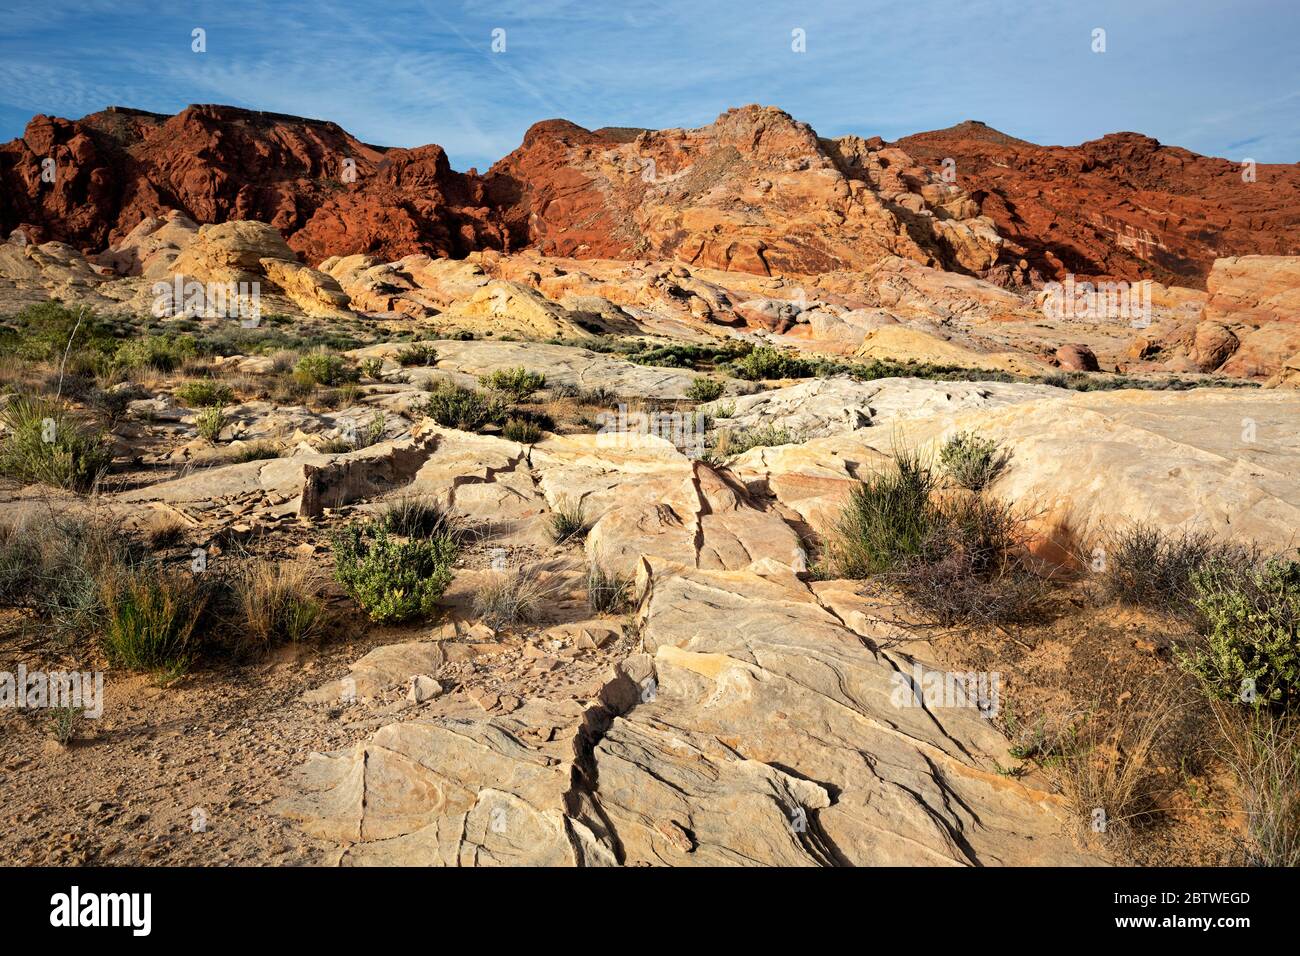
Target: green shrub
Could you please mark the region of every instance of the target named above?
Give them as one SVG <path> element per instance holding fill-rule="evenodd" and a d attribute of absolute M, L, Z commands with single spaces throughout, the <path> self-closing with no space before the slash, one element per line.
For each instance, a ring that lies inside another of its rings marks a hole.
<path fill-rule="evenodd" d="M 453 565 L 459 550 L 455 541 L 449 534 L 399 541 L 379 524 L 360 526 L 354 524 L 333 536 L 332 545 L 336 565 L 335 576 L 371 619 L 378 622 L 399 622 L 430 615 L 453 577 Z"/>
<path fill-rule="evenodd" d="M 420 366 L 429 367 L 436 366 L 438 359 L 438 352 L 433 345 L 426 343 L 412 343 L 412 344 L 398 352 L 395 358 L 399 365 L 403 367 Z"/>
<path fill-rule="evenodd" d="M 586 534 L 588 528 L 585 516 L 585 509 L 581 500 L 573 501 L 565 499 L 556 503 L 549 519 L 549 523 L 552 539 L 558 544 Z"/>
<path fill-rule="evenodd" d="M 359 363 L 358 368 L 362 376 L 376 381 L 382 378 L 383 363 L 381 359 L 375 358 L 368 358 Z"/>
<path fill-rule="evenodd" d="M 6 430 L 0 441 L 0 474 L 27 482 L 36 482 L 76 491 L 88 491 L 108 468 L 112 458 L 104 436 L 77 423 L 63 406 L 50 401 L 14 395 L 0 411 L 0 421 Z"/>
<path fill-rule="evenodd" d="M 435 499 L 403 496 L 386 505 L 378 517 L 379 526 L 391 534 L 414 538 L 456 537 L 458 533 L 456 518 Z"/>
<path fill-rule="evenodd" d="M 148 335 L 130 339 L 121 343 L 114 356 L 114 363 L 124 368 L 137 369 L 149 368 L 164 373 L 173 371 L 198 354 L 197 342 L 192 335 L 166 333 L 159 335 Z"/>
<path fill-rule="evenodd" d="M 74 356 L 92 363 L 107 362 L 118 347 L 119 342 L 110 326 L 101 321 L 92 310 L 69 308 L 55 301 L 47 301 L 26 307 L 7 321 L 12 329 L 12 348 L 17 357 L 32 361 L 61 362 L 66 353 L 71 366 Z"/>
<path fill-rule="evenodd" d="M 756 427 L 723 431 L 718 436 L 713 450 L 715 454 L 724 458 L 738 455 L 756 447 L 771 447 L 802 442 L 803 436 L 785 426 L 765 425 Z"/>
<path fill-rule="evenodd" d="M 502 436 L 508 440 L 514 441 L 524 444 L 532 444 L 541 440 L 543 435 L 542 429 L 533 421 L 518 417 L 510 417 L 506 422 L 502 431 Z"/>
<path fill-rule="evenodd" d="M 714 401 L 721 397 L 725 390 L 725 383 L 720 381 L 703 377 L 699 377 L 693 380 L 686 393 L 686 399 L 702 403 Z"/>
<path fill-rule="evenodd" d="M 994 440 L 983 438 L 973 433 L 963 431 L 956 434 L 945 442 L 940 452 L 940 463 L 947 476 L 960 486 L 974 492 L 980 492 L 1000 476 L 1005 469 L 1010 457 Z"/>
<path fill-rule="evenodd" d="M 350 382 L 356 382 L 360 376 L 359 371 L 351 366 L 342 356 L 324 351 L 316 351 L 303 356 L 294 368 L 293 376 L 299 383 L 313 385 L 336 386 Z"/>
<path fill-rule="evenodd" d="M 208 603 L 208 592 L 191 573 L 152 566 L 141 566 L 110 577 L 103 586 L 104 622 L 101 638 L 105 654 L 113 665 L 136 670 L 182 671 L 188 667 L 196 650 L 194 638 L 197 624 Z"/>
<path fill-rule="evenodd" d="M 897 570 L 907 561 L 920 555 L 942 519 L 931 498 L 936 486 L 932 471 L 917 455 L 897 451 L 894 456 L 895 467 L 873 474 L 853 488 L 846 506 L 832 528 L 828 541 L 828 554 L 838 575 L 856 578 Z"/>
<path fill-rule="evenodd" d="M 522 366 L 498 371 L 478 377 L 481 386 L 499 394 L 513 402 L 523 401 L 545 386 L 545 375 L 531 372 Z"/>
<path fill-rule="evenodd" d="M 817 361 L 803 358 L 793 353 L 779 350 L 766 346 L 758 346 L 743 357 L 731 363 L 731 371 L 737 377 L 752 381 L 811 377 L 817 374 L 820 366 Z"/>
<path fill-rule="evenodd" d="M 476 431 L 486 425 L 499 421 L 504 416 L 504 408 L 500 402 L 474 390 L 448 383 L 443 383 L 430 392 L 425 402 L 413 410 L 418 414 L 422 414 L 434 419 L 438 424 L 464 431 Z"/>
<path fill-rule="evenodd" d="M 1300 697 L 1300 561 L 1273 559 L 1254 567 L 1228 562 L 1214 562 L 1193 573 L 1194 603 L 1203 621 L 1203 642 L 1179 653 L 1180 663 L 1201 680 L 1210 697 L 1293 711 Z"/>
<path fill-rule="evenodd" d="M 233 391 L 229 386 L 223 383 L 205 379 L 184 382 L 174 390 L 174 396 L 182 404 L 191 408 L 200 408 L 208 406 L 222 406 L 230 404 L 234 399 Z"/>
<path fill-rule="evenodd" d="M 211 442 L 215 443 L 226 423 L 222 410 L 219 406 L 214 405 L 203 409 L 195 415 L 195 426 L 199 436 Z"/>

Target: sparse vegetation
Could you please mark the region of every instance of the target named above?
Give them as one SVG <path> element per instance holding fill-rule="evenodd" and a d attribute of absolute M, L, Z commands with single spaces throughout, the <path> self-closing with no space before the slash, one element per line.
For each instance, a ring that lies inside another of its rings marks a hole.
<path fill-rule="evenodd" d="M 428 343 L 413 343 L 398 352 L 395 357 L 399 365 L 403 367 L 411 367 L 416 366 L 429 367 L 436 366 L 438 359 L 438 353 L 435 347 Z"/>
<path fill-rule="evenodd" d="M 104 621 L 101 640 L 105 654 L 113 665 L 135 670 L 182 672 L 188 668 L 195 651 L 195 630 L 208 603 L 209 593 L 196 576 L 187 572 L 153 566 L 139 565 L 110 576 L 103 584 Z"/>
<path fill-rule="evenodd" d="M 226 384 L 209 380 L 194 380 L 183 384 L 175 389 L 174 395 L 181 404 L 193 408 L 201 408 L 209 406 L 222 406 L 230 404 L 234 398 L 232 389 Z"/>
<path fill-rule="evenodd" d="M 293 562 L 256 561 L 243 569 L 234 581 L 234 597 L 239 611 L 241 635 L 252 644 L 260 648 L 267 648 L 283 641 L 298 643 L 312 639 L 320 634 L 327 620 L 326 606 L 318 596 L 315 575 L 306 565 Z"/>
<path fill-rule="evenodd" d="M 400 541 L 378 522 L 364 525 L 352 524 L 332 537 L 332 547 L 336 565 L 335 576 L 374 622 L 393 623 L 431 615 L 454 574 L 453 567 L 459 550 L 455 541 L 448 533 Z"/>
<path fill-rule="evenodd" d="M 962 431 L 954 435 L 945 442 L 940 451 L 940 462 L 946 475 L 959 486 L 973 492 L 980 492 L 998 478 L 1005 469 L 1010 459 L 1010 454 L 999 446 L 996 441 L 981 437 L 974 433 Z"/>
<path fill-rule="evenodd" d="M 5 428 L 0 442 L 0 474 L 26 482 L 39 483 L 75 491 L 89 491 L 108 468 L 112 457 L 104 436 L 78 423 L 62 404 L 42 399 L 15 395 L 0 410 L 0 422 Z"/>
<path fill-rule="evenodd" d="M 423 404 L 413 410 L 417 414 L 422 414 L 434 419 L 438 424 L 463 431 L 477 431 L 486 425 L 497 422 L 503 417 L 504 408 L 500 402 L 474 390 L 445 382 L 431 391 Z"/>
<path fill-rule="evenodd" d="M 555 587 L 547 581 L 545 573 L 537 566 L 520 566 L 492 574 L 477 590 L 473 603 L 474 613 L 495 630 L 535 620 L 546 599 L 555 593 Z"/>
<path fill-rule="evenodd" d="M 686 393 L 686 399 L 702 403 L 714 401 L 720 398 L 725 393 L 725 383 L 721 381 L 704 377 L 700 377 L 693 380 Z"/>
<path fill-rule="evenodd" d="M 501 395 L 510 402 L 522 402 L 546 385 L 545 375 L 531 372 L 522 366 L 497 371 L 478 377 L 481 386 Z"/>
<path fill-rule="evenodd" d="M 549 524 L 552 538 L 557 544 L 585 536 L 588 529 L 584 505 L 581 499 L 574 500 L 566 499 L 556 503 L 549 518 Z"/>

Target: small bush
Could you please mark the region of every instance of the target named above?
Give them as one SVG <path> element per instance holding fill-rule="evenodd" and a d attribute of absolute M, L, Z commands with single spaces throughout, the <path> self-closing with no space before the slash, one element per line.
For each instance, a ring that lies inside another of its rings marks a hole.
<path fill-rule="evenodd" d="M 222 406 L 230 404 L 234 397 L 231 388 L 226 384 L 209 380 L 194 380 L 183 384 L 175 389 L 175 398 L 182 404 L 191 408 L 202 408 L 208 406 Z"/>
<path fill-rule="evenodd" d="M 805 359 L 793 353 L 782 351 L 766 346 L 760 346 L 755 348 L 746 355 L 731 364 L 731 371 L 737 377 L 751 381 L 812 377 L 818 373 L 819 365 L 815 360 Z"/>
<path fill-rule="evenodd" d="M 295 380 L 304 385 L 320 385 L 332 387 L 359 380 L 360 373 L 347 362 L 342 356 L 324 351 L 318 351 L 307 354 L 300 359 L 294 369 L 293 376 Z"/>
<path fill-rule="evenodd" d="M 245 443 L 232 450 L 229 456 L 226 460 L 231 463 L 240 463 L 263 460 L 275 459 L 281 457 L 282 448 L 274 442 L 266 440 Z"/>
<path fill-rule="evenodd" d="M 375 358 L 369 358 L 360 362 L 358 366 L 361 375 L 366 378 L 377 381 L 382 378 L 383 363 L 381 359 Z"/>
<path fill-rule="evenodd" d="M 1232 550 L 1216 544 L 1209 533 L 1189 531 L 1169 532 L 1155 525 L 1137 522 L 1109 532 L 1104 538 L 1100 553 L 1102 560 L 1100 583 L 1102 596 L 1124 604 L 1175 613 L 1191 613 L 1194 594 L 1192 574 L 1212 560 L 1231 557 Z"/>
<path fill-rule="evenodd" d="M 379 526 L 389 533 L 403 537 L 416 538 L 456 537 L 459 531 L 455 517 L 435 499 L 404 496 L 388 504 L 378 515 Z"/>
<path fill-rule="evenodd" d="M 856 578 L 898 570 L 911 560 L 920 556 L 941 523 L 941 517 L 931 498 L 937 484 L 931 470 L 917 455 L 895 451 L 893 468 L 874 474 L 853 488 L 846 506 L 831 529 L 827 540 L 827 554 L 833 569 L 842 576 Z"/>
<path fill-rule="evenodd" d="M 530 420 L 518 417 L 509 417 L 502 430 L 502 435 L 505 439 L 518 442 L 522 444 L 532 444 L 541 440 L 543 436 L 542 430 L 537 424 Z"/>
<path fill-rule="evenodd" d="M 27 482 L 35 482 L 76 491 L 88 491 L 108 468 L 111 461 L 111 453 L 103 436 L 77 423 L 62 405 L 40 399 L 14 395 L 0 412 L 4 433 L 0 441 L 0 474 Z"/>
<path fill-rule="evenodd" d="M 588 566 L 587 581 L 587 596 L 589 608 L 595 613 L 618 614 L 627 611 L 631 602 L 632 584 L 631 578 L 607 570 L 602 563 L 593 560 Z"/>
<path fill-rule="evenodd" d="M 172 372 L 188 360 L 195 358 L 199 352 L 196 341 L 192 335 L 175 335 L 169 333 L 132 338 L 121 343 L 114 356 L 114 364 L 129 369 L 149 369 L 163 373 Z"/>
<path fill-rule="evenodd" d="M 971 432 L 959 432 L 945 442 L 940 452 L 940 463 L 946 475 L 959 486 L 974 492 L 980 492 L 998 478 L 1006 468 L 1010 458 L 1009 453 L 1001 449 L 996 441 L 983 438 Z"/>
<path fill-rule="evenodd" d="M 195 427 L 199 436 L 211 442 L 215 443 L 226 423 L 225 417 L 220 406 L 213 405 L 203 409 L 195 415 Z"/>
<path fill-rule="evenodd" d="M 436 366 L 438 359 L 438 352 L 434 346 L 426 343 L 413 343 L 397 353 L 396 360 L 400 366 L 405 367 L 419 366 L 428 367 Z"/>
<path fill-rule="evenodd" d="M 103 586 L 104 625 L 101 637 L 105 654 L 113 665 L 136 670 L 184 671 L 195 653 L 194 632 L 208 601 L 208 593 L 192 574 L 150 566 L 141 566 L 110 577 Z"/>
<path fill-rule="evenodd" d="M 473 602 L 474 613 L 495 630 L 535 620 L 546 600 L 555 593 L 555 588 L 546 581 L 542 572 L 534 567 L 520 567 L 494 573 L 479 588 Z"/>
<path fill-rule="evenodd" d="M 476 431 L 488 424 L 495 423 L 503 417 L 504 408 L 497 400 L 492 399 L 477 391 L 452 384 L 442 384 L 430 392 L 424 404 L 413 410 L 418 414 L 422 414 L 434 419 L 440 425 L 465 431 Z"/>
<path fill-rule="evenodd" d="M 239 612 L 243 635 L 258 647 L 266 648 L 283 641 L 294 643 L 310 640 L 320 633 L 327 619 L 326 606 L 318 596 L 314 574 L 305 565 L 289 562 L 283 563 L 257 562 L 242 571 L 234 582 L 234 594 Z"/>
<path fill-rule="evenodd" d="M 784 426 L 765 425 L 751 428 L 725 430 L 718 434 L 713 450 L 714 454 L 723 458 L 736 456 L 756 447 L 770 447 L 798 443 L 803 440 L 803 435 Z"/>
<path fill-rule="evenodd" d="M 725 390 L 725 383 L 720 381 L 703 377 L 699 377 L 693 380 L 686 393 L 686 399 L 702 403 L 714 401 L 721 397 Z"/>
<path fill-rule="evenodd" d="M 332 545 L 336 565 L 335 576 L 373 621 L 389 623 L 432 615 L 437 602 L 453 578 L 453 566 L 458 550 L 455 540 L 448 534 L 399 541 L 379 524 L 362 526 L 354 524 L 333 536 Z"/>
<path fill-rule="evenodd" d="M 584 536 L 588 530 L 583 503 L 580 499 L 576 501 L 562 500 L 556 504 L 549 519 L 549 524 L 552 538 L 557 544 Z"/>
<path fill-rule="evenodd" d="M 498 371 L 478 377 L 481 386 L 501 395 L 511 402 L 523 401 L 545 386 L 545 375 L 531 372 L 522 366 Z"/>
<path fill-rule="evenodd" d="M 1274 559 L 1255 567 L 1216 561 L 1193 573 L 1194 603 L 1202 621 L 1203 641 L 1185 651 L 1178 651 L 1180 662 L 1200 680 L 1211 698 L 1293 711 L 1300 699 L 1300 562 Z"/>

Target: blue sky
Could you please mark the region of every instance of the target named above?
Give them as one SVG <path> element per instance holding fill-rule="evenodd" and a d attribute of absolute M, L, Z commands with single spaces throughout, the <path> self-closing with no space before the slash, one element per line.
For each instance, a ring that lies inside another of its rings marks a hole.
<path fill-rule="evenodd" d="M 1293 0 L 1105 0 L 818 2 L 703 0 L 436 0 L 381 3 L 285 0 L 275 3 L 0 0 L 0 141 L 17 136 L 35 112 L 78 118 L 112 103 L 171 113 L 193 102 L 215 102 L 334 120 L 364 141 L 385 145 L 441 144 L 457 168 L 485 167 L 518 145 L 529 124 L 559 116 L 586 126 L 699 126 L 727 108 L 753 102 L 779 106 L 828 136 L 855 133 L 893 138 L 974 118 L 1034 143 L 1073 144 L 1119 130 L 1134 130 L 1201 153 L 1267 162 L 1300 161 L 1300 4 Z M 207 31 L 207 53 L 191 52 L 191 30 Z M 1093 29 L 1106 29 L 1106 53 L 1091 52 Z M 791 51 L 791 31 L 805 30 L 806 53 Z M 492 30 L 505 30 L 505 53 L 491 52 Z"/>

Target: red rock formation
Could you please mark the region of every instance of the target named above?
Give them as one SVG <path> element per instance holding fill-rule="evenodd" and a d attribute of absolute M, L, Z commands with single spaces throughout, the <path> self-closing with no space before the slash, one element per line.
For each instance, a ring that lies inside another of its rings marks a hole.
<path fill-rule="evenodd" d="M 1153 278 L 1165 283 L 1203 288 L 1216 258 L 1247 254 L 1300 255 L 1300 165 L 1258 164 L 1254 182 L 1244 182 L 1240 163 L 1200 155 L 1133 133 L 1117 133 L 1073 147 L 1042 147 L 1001 134 L 980 123 L 968 122 L 947 129 L 905 137 L 896 144 L 938 172 L 945 158 L 954 159 L 958 183 L 976 199 L 1006 241 L 1002 259 L 1009 264 L 1022 257 L 1046 279 L 1061 279 L 1067 273 L 1128 279 Z"/>
<path fill-rule="evenodd" d="M 372 253 L 391 259 L 419 251 L 461 256 L 477 248 L 502 247 L 502 233 L 490 223 L 482 181 L 452 171 L 440 146 L 388 150 L 363 144 L 333 123 L 219 106 L 192 106 L 173 117 L 115 108 L 74 121 L 36 116 L 20 139 L 0 147 L 0 224 L 7 229 L 24 221 L 39 225 L 42 239 L 55 238 L 94 251 L 122 238 L 144 218 L 178 208 L 200 224 L 255 218 L 278 228 L 294 249 L 315 260 L 330 254 Z M 54 183 L 41 181 L 42 160 L 54 159 Z"/>

